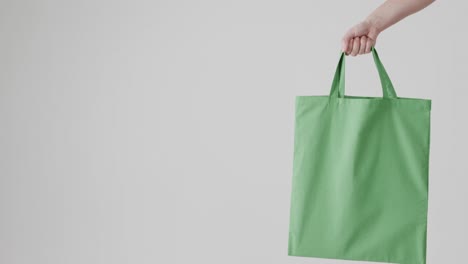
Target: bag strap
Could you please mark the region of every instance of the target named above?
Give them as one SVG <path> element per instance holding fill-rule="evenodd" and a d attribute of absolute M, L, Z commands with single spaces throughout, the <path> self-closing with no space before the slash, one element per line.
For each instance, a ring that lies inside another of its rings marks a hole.
<path fill-rule="evenodd" d="M 374 61 L 377 68 L 380 79 L 383 92 L 383 98 L 394 99 L 398 98 L 395 91 L 392 83 L 381 61 L 376 50 L 373 46 L 371 50 L 372 52 Z M 330 97 L 334 97 L 343 98 L 345 90 L 345 53 L 342 51 L 335 73 L 330 93 Z"/>

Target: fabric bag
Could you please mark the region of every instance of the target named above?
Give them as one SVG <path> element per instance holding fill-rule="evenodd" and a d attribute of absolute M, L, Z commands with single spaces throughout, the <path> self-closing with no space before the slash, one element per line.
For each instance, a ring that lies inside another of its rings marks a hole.
<path fill-rule="evenodd" d="M 329 96 L 297 96 L 295 110 L 294 152 L 288 251 L 288 255 L 296 256 L 409 264 L 426 264 L 426 248 L 428 193 L 428 178 L 431 100 L 398 97 L 374 47 L 372 53 L 380 77 L 383 93 L 383 98 L 345 96 L 345 56 L 342 52 L 336 71 Z"/>

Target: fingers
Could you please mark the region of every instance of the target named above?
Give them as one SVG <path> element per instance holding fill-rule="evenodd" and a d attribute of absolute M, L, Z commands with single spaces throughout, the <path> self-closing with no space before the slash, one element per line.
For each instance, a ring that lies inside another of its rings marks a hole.
<path fill-rule="evenodd" d="M 346 53 L 346 55 L 350 55 L 355 56 L 365 54 L 371 52 L 371 47 L 375 44 L 375 40 L 378 34 L 373 30 L 372 25 L 368 22 L 364 21 L 357 24 L 348 30 L 343 37 L 341 41 L 342 51 Z"/>
<path fill-rule="evenodd" d="M 350 56 L 354 56 L 358 55 L 360 47 L 360 38 L 358 37 L 353 39 L 353 43 L 352 50 L 350 54 L 352 55 Z"/>
<path fill-rule="evenodd" d="M 375 42 L 372 40 L 374 39 L 368 38 L 367 39 L 365 50 L 365 53 L 370 53 L 371 51 L 372 46 L 374 46 Z"/>
<path fill-rule="evenodd" d="M 366 54 L 371 52 L 372 45 L 373 47 L 375 43 L 375 41 L 374 40 L 366 36 L 360 36 L 362 37 L 357 37 L 350 39 L 346 46 L 345 52 L 347 56 L 348 55 L 354 56 Z"/>
<path fill-rule="evenodd" d="M 360 42 L 359 53 L 357 54 L 361 55 L 365 54 L 365 50 L 366 46 L 367 38 L 366 36 L 362 36 L 361 38 L 360 36 Z"/>

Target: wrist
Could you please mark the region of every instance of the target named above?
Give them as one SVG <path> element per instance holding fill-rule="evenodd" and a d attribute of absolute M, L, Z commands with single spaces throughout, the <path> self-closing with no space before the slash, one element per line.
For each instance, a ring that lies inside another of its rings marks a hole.
<path fill-rule="evenodd" d="M 368 25 L 369 31 L 368 35 L 375 40 L 376 40 L 377 36 L 383 31 L 383 28 L 380 20 L 379 17 L 373 16 L 371 15 L 364 20 L 364 24 L 365 23 Z"/>

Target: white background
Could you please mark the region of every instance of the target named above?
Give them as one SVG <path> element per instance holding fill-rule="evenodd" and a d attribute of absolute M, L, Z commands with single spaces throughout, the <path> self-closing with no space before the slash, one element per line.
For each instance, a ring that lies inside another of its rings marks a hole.
<path fill-rule="evenodd" d="M 293 146 L 294 100 L 296 95 L 327 95 L 339 56 L 341 37 L 347 29 L 367 16 L 381 1 L 363 1 L 189 0 L 123 1 L 99 0 L 0 0 L 0 264 L 73 264 L 168 263 L 239 264 L 278 263 L 341 264 L 347 261 L 287 257 L 287 245 Z M 376 46 L 399 96 L 433 99 L 428 228 L 428 264 L 466 262 L 468 227 L 467 119 L 468 71 L 467 3 L 463 1 L 440 1 L 382 33 Z M 381 96 L 380 85 L 371 55 L 347 59 L 347 95 Z"/>

